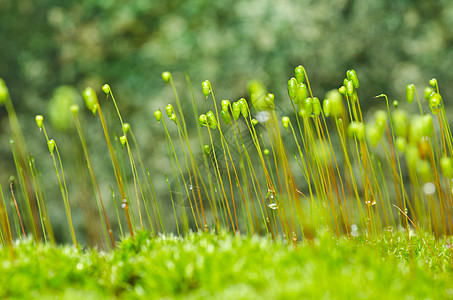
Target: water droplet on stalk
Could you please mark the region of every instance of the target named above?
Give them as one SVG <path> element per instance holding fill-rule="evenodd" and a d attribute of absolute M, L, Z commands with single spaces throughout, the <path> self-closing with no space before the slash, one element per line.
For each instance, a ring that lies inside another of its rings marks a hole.
<path fill-rule="evenodd" d="M 269 202 L 268 207 L 273 210 L 278 209 L 278 205 L 275 200 L 275 198 L 274 191 L 270 189 L 268 191 Z"/>
<path fill-rule="evenodd" d="M 269 203 L 268 206 L 270 209 L 274 210 L 278 209 L 278 205 L 275 203 Z"/>
<path fill-rule="evenodd" d="M 372 206 L 376 204 L 376 202 L 374 198 L 371 202 L 370 200 L 365 201 L 365 204 L 369 205 L 367 206 Z"/>
<path fill-rule="evenodd" d="M 293 231 L 292 234 L 292 240 L 293 242 L 297 242 L 298 239 L 297 236 L 296 232 Z"/>
<path fill-rule="evenodd" d="M 352 224 L 351 227 L 351 236 L 355 237 L 359 236 L 358 226 L 356 224 Z"/>
<path fill-rule="evenodd" d="M 125 199 L 123 199 L 121 206 L 121 208 L 126 209 L 127 207 L 127 200 Z"/>

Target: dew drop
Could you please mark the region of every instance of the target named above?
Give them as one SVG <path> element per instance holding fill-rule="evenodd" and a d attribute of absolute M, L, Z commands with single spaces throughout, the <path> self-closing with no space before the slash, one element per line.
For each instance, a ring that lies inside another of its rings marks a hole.
<path fill-rule="evenodd" d="M 351 227 L 351 236 L 356 237 L 359 235 L 358 226 L 356 224 L 352 224 Z"/>
<path fill-rule="evenodd" d="M 193 190 L 193 187 L 191 183 L 189 186 L 190 191 L 191 190 Z"/>
<path fill-rule="evenodd" d="M 121 208 L 126 209 L 127 207 L 127 200 L 125 199 L 123 199 L 121 206 Z"/>
<path fill-rule="evenodd" d="M 297 236 L 296 232 L 293 231 L 292 234 L 292 240 L 293 242 L 297 242 L 298 239 Z"/>
<path fill-rule="evenodd" d="M 275 203 L 269 203 L 268 206 L 270 209 L 274 210 L 278 209 L 278 205 Z"/>
<path fill-rule="evenodd" d="M 269 202 L 268 207 L 273 210 L 278 209 L 278 205 L 275 200 L 275 192 L 273 190 L 269 189 L 268 192 L 268 198 Z"/>
<path fill-rule="evenodd" d="M 371 201 L 367 200 L 366 202 L 365 200 L 365 204 L 368 206 L 372 206 L 376 204 L 376 201 L 374 199 Z"/>

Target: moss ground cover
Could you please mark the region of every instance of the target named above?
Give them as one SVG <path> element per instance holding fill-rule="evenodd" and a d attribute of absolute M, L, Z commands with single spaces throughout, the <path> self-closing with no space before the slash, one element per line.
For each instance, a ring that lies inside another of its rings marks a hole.
<path fill-rule="evenodd" d="M 371 242 L 360 236 L 351 240 L 345 238 L 333 239 L 327 233 L 311 243 L 300 243 L 296 247 L 257 236 L 249 237 L 228 234 L 194 233 L 182 238 L 171 236 L 152 238 L 149 232 L 138 232 L 135 240 L 129 238 L 121 242 L 115 251 L 106 253 L 89 250 L 78 252 L 71 246 L 36 245 L 31 241 L 24 241 L 16 245 L 16 258 L 11 260 L 7 249 L 1 249 L 0 293 L 2 298 L 78 299 L 121 298 L 125 299 L 176 298 L 198 299 L 203 298 L 228 299 L 364 299 L 445 299 L 453 297 L 452 281 L 451 244 L 444 239 L 436 240 L 431 236 L 425 236 L 426 241 L 434 252 L 434 257 L 425 243 L 414 234 L 408 242 L 407 234 L 402 232 L 382 236 L 378 240 Z"/>

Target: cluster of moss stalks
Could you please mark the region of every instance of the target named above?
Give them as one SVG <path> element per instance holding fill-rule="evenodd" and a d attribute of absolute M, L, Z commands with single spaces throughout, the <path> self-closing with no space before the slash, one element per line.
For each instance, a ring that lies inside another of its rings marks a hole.
<path fill-rule="evenodd" d="M 452 217 L 453 139 L 437 81 L 433 78 L 420 96 L 412 83 L 406 86 L 407 102 L 416 105 L 417 114 L 408 104 L 403 111 L 398 101 L 390 102 L 384 93 L 369 101 L 382 101 L 382 108 L 366 121 L 363 117 L 358 93 L 359 81 L 355 70 L 349 70 L 340 88 L 328 92 L 322 102 L 312 91 L 306 71 L 302 66 L 297 66 L 293 77 L 288 82 L 288 94 L 293 113 L 287 116 L 278 116 L 274 97 L 259 81 L 249 84 L 249 99 L 217 101 L 211 83 L 207 81 L 202 82 L 202 100 L 195 96 L 190 79 L 186 76 L 193 112 L 183 111 L 171 73 L 163 72 L 162 79 L 173 89 L 175 105 L 168 104 L 163 112 L 156 109 L 154 116 L 166 138 L 170 168 L 168 174 L 152 175 L 165 177 L 169 191 L 166 199 L 157 199 L 151 176 L 143 161 L 139 146 L 129 123 L 124 122 L 111 88 L 107 83 L 102 88 L 108 101 L 100 102 L 94 89 L 86 88 L 82 94 L 87 108 L 101 123 L 117 186 L 116 192 L 106 195 L 101 191 L 79 116 L 82 112 L 76 104 L 70 107 L 71 112 L 93 188 L 92 201 L 96 202 L 106 242 L 109 248 L 115 248 L 118 236 L 128 234 L 133 239 L 137 230 L 148 229 L 153 237 L 172 232 L 182 237 L 192 231 L 227 231 L 235 234 L 260 235 L 294 244 L 315 239 L 324 230 L 334 237 L 364 235 L 369 241 L 401 227 L 432 233 L 437 237 L 448 235 L 453 229 Z M 55 244 L 52 223 L 48 211 L 43 184 L 33 158 L 29 154 L 5 82 L 0 80 L 0 103 L 5 105 L 10 122 L 12 147 L 20 194 L 15 196 L 12 187 L 8 202 L 0 185 L 0 207 L 1 245 L 13 249 L 13 240 L 31 235 L 34 240 Z M 47 144 L 64 205 L 68 228 L 74 247 L 79 247 L 72 220 L 71 206 L 62 161 L 57 142 L 48 136 L 43 115 L 36 115 L 36 122 Z M 102 111 L 114 107 L 122 131 L 111 134 L 115 124 L 107 122 Z M 119 233 L 114 230 L 107 211 L 113 209 L 103 203 L 108 196 L 115 204 Z M 211 110 L 199 114 L 197 103 L 212 101 Z M 200 125 L 195 132 L 186 126 L 189 117 Z M 174 219 L 163 218 L 167 213 L 173 213 Z M 15 203 L 8 212 L 6 202 Z M 199 144 L 193 144 L 194 137 L 198 137 Z"/>

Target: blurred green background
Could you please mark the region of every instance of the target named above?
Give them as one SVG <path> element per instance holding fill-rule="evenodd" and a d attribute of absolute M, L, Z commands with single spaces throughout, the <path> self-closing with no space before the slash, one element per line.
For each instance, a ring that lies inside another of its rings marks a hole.
<path fill-rule="evenodd" d="M 247 82 L 257 78 L 275 95 L 276 105 L 282 114 L 291 109 L 286 94 L 287 81 L 293 74 L 294 66 L 305 65 L 315 95 L 323 99 L 325 92 L 341 85 L 347 69 L 355 68 L 360 80 L 359 98 L 366 111 L 377 103 L 371 97 L 384 92 L 394 99 L 404 99 L 406 83 L 414 83 L 420 91 L 431 77 L 437 77 L 446 104 L 453 88 L 453 1 L 403 1 L 343 0 L 294 1 L 247 0 L 239 1 L 178 0 L 172 1 L 140 0 L 131 1 L 97 0 L 1 0 L 0 5 L 0 77 L 6 81 L 31 153 L 36 157 L 44 178 L 54 223 L 65 222 L 60 195 L 45 143 L 34 122 L 35 114 L 43 114 L 50 134 L 61 148 L 74 206 L 85 204 L 79 199 L 91 194 L 89 180 L 80 167 L 83 163 L 81 151 L 69 116 L 62 115 L 59 106 L 82 102 L 80 92 L 87 86 L 94 87 L 102 100 L 101 85 L 107 82 L 111 85 L 124 118 L 135 130 L 145 161 L 158 185 L 163 185 L 163 171 L 169 167 L 163 133 L 152 116 L 154 110 L 174 102 L 171 90 L 161 79 L 162 71 L 172 71 L 185 108 L 190 109 L 190 93 L 185 82 L 184 71 L 189 74 L 195 88 L 195 98 L 205 106 L 200 87 L 201 80 L 210 79 L 218 99 L 227 98 L 233 100 L 247 96 Z M 115 187 L 110 161 L 105 158 L 106 151 L 98 121 L 84 111 L 83 122 L 105 198 L 109 198 L 109 187 Z M 10 131 L 4 107 L 0 111 L 0 183 L 6 189 L 10 175 L 15 173 L 8 137 Z M 76 223 L 80 231 L 90 231 L 86 217 L 74 208 Z M 59 240 L 69 240 L 65 224 L 56 229 Z M 110 109 L 109 119 L 116 123 L 114 111 Z"/>

